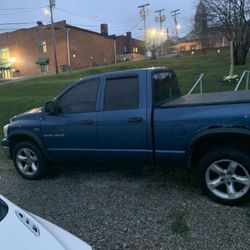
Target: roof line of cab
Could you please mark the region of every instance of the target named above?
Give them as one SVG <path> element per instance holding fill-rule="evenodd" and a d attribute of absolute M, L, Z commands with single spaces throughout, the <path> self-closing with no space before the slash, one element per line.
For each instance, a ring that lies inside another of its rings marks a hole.
<path fill-rule="evenodd" d="M 147 68 L 143 68 L 131 69 L 115 71 L 109 72 L 101 73 L 94 75 L 83 77 L 82 77 L 78 80 L 86 80 L 100 77 L 113 76 L 122 74 L 126 74 L 137 73 L 145 71 L 150 71 L 152 72 L 158 70 L 165 70 L 169 68 L 165 67 L 149 67 Z"/>

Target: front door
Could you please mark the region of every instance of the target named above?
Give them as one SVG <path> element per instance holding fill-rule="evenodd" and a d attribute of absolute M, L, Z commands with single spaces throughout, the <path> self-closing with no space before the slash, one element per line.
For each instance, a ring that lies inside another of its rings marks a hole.
<path fill-rule="evenodd" d="M 89 160 L 92 156 L 93 149 L 97 148 L 98 144 L 96 131 L 97 109 L 97 98 L 100 82 L 100 78 L 91 80 L 80 82 L 72 87 L 56 100 L 56 104 L 58 108 L 58 115 L 50 115 L 44 114 L 44 118 L 42 122 L 42 134 L 43 142 L 49 155 L 52 159 L 85 160 Z"/>

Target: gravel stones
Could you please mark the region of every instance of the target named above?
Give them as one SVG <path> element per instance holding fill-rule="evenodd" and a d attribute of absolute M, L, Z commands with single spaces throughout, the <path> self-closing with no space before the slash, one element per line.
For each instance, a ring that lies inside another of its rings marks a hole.
<path fill-rule="evenodd" d="M 194 174 L 185 169 L 176 169 L 172 170 L 150 167 L 120 166 L 84 166 L 80 164 L 59 164 L 53 167 L 49 174 L 45 179 L 38 181 L 28 181 L 21 178 L 16 172 L 10 161 L 0 161 L 0 193 L 21 207 L 27 210 L 55 223 L 76 235 L 97 249 L 163 249 L 250 249 L 250 214 L 249 203 L 236 207 L 225 206 L 214 203 L 200 193 L 200 188 L 196 185 Z"/>

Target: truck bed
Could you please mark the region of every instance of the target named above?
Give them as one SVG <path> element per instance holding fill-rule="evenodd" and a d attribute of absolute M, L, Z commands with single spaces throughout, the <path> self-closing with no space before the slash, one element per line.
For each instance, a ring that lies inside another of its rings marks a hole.
<path fill-rule="evenodd" d="M 159 106 L 161 108 L 170 108 L 174 107 L 191 106 L 195 106 L 214 105 L 225 104 L 242 103 L 246 103 L 250 102 L 250 90 L 246 91 L 246 90 L 242 91 L 236 91 L 218 92 L 212 93 L 198 94 L 194 94 L 182 96 L 175 99 L 169 100 Z"/>

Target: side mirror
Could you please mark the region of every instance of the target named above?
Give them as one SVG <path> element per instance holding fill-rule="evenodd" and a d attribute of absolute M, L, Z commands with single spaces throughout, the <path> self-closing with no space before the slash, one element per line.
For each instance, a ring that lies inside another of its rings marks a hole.
<path fill-rule="evenodd" d="M 57 113 L 57 109 L 55 103 L 51 101 L 49 103 L 48 101 L 45 105 L 45 112 L 49 115 L 55 115 Z"/>

